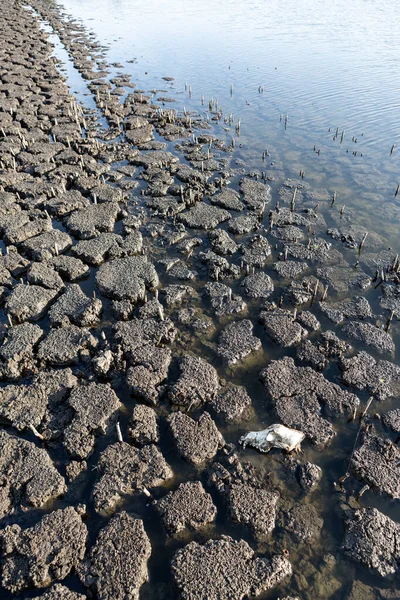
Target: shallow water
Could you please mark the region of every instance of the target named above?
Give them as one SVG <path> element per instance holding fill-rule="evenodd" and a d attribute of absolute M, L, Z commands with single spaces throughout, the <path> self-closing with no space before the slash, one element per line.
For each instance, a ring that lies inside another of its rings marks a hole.
<path fill-rule="evenodd" d="M 247 2 L 239 4 L 227 1 L 185 3 L 175 0 L 161 6 L 153 0 L 143 5 L 137 1 L 87 0 L 65 0 L 66 11 L 83 20 L 100 42 L 108 44 L 107 61 L 121 63 L 137 84 L 145 90 L 167 90 L 155 96 L 172 96 L 177 102 L 171 106 L 204 111 L 211 97 L 218 98 L 225 114 L 233 113 L 241 122 L 240 138 L 236 142 L 235 156 L 244 160 L 250 168 L 277 172 L 273 190 L 287 177 L 298 177 L 300 168 L 306 171 L 305 179 L 313 188 L 325 188 L 338 193 L 338 204 L 354 208 L 356 220 L 368 229 L 386 233 L 388 243 L 395 246 L 399 215 L 394 197 L 400 147 L 389 156 L 392 144 L 400 145 L 400 125 L 396 119 L 399 103 L 400 71 L 396 55 L 400 34 L 389 26 L 400 16 L 400 9 L 383 2 L 377 7 L 374 3 L 357 1 L 349 6 L 343 1 L 319 3 L 318 15 L 312 2 Z M 320 567 L 327 553 L 336 553 L 342 537 L 341 495 L 332 492 L 334 482 L 345 473 L 359 424 L 336 424 L 339 434 L 325 453 L 306 446 L 302 460 L 316 461 L 323 469 L 325 477 L 320 488 L 311 498 L 325 522 L 322 538 L 311 549 L 308 544 L 299 546 L 279 532 L 271 545 L 258 548 L 268 554 L 288 546 L 297 573 L 301 559 Z M 141 598 L 173 598 L 168 563 L 176 548 L 193 539 L 200 541 L 226 533 L 253 541 L 245 529 L 230 523 L 219 500 L 214 497 L 219 510 L 216 525 L 186 538 L 168 541 L 150 506 L 141 497 L 126 498 L 123 507 L 143 517 L 153 548 L 150 570 L 151 581 L 141 589 Z M 235 442 L 245 430 L 261 427 L 271 423 L 263 387 L 258 378 L 259 371 L 271 359 L 294 354 L 271 345 L 259 326 L 254 332 L 263 340 L 264 352 L 249 361 L 228 378 L 234 383 L 246 385 L 256 411 L 255 421 L 228 427 L 218 423 L 227 442 Z M 240 456 L 271 472 L 271 482 L 286 496 L 292 492 L 279 475 L 284 468 L 282 454 L 273 452 L 266 457 L 251 450 L 240 451 Z M 71 90 L 89 107 L 95 106 L 83 79 L 78 75 L 57 36 L 51 36 L 56 56 L 63 61 Z M 354 575 L 370 585 L 386 585 L 354 565 L 346 569 L 345 560 L 339 560 L 334 573 L 343 585 L 335 594 L 322 594 L 319 598 L 344 598 Z M 196 470 L 189 467 L 182 472 L 182 461 L 177 460 L 168 432 L 162 430 L 161 449 L 176 473 L 173 488 L 181 481 L 198 477 Z M 400 520 L 398 503 L 383 500 L 372 492 L 367 492 L 360 501 L 360 506 L 375 506 L 396 520 Z M 96 465 L 99 453 L 111 440 L 103 437 L 88 465 L 89 478 L 78 492 L 86 499 L 97 476 L 91 469 Z M 214 355 L 203 339 L 195 339 L 190 348 L 213 363 Z M 91 516 L 90 530 L 92 541 L 105 520 Z M 230 140 L 236 129 L 226 132 L 223 123 L 216 126 L 217 134 Z M 123 388 L 119 393 L 128 411 L 134 404 Z M 93 275 L 81 287 L 89 294 L 94 288 Z M 388 205 L 397 210 L 390 222 L 385 209 Z M 248 315 L 256 324 L 259 306 Z M 268 148 L 270 156 L 265 163 L 261 159 L 262 152 Z M 281 596 L 296 589 L 284 584 Z M 326 329 L 333 327 L 315 310 Z M 175 77 L 174 83 L 163 82 L 162 76 Z M 67 584 L 81 590 L 74 577 Z M 280 589 L 262 597 L 276 598 Z M 338 138 L 333 140 L 336 128 L 340 127 Z M 351 262 L 355 252 L 345 253 Z M 200 105 L 202 93 L 205 97 L 205 106 Z M 220 377 L 227 376 L 219 366 Z M 350 141 L 354 134 L 358 143 Z"/>
<path fill-rule="evenodd" d="M 268 148 L 273 168 L 281 166 L 285 176 L 297 176 L 302 168 L 305 172 L 305 179 L 313 186 L 337 191 L 338 203 L 357 207 L 363 224 L 386 235 L 390 244 L 394 243 L 400 218 L 399 197 L 394 197 L 399 178 L 400 136 L 400 63 L 398 59 L 400 28 L 393 25 L 400 21 L 400 4 L 385 0 L 378 2 L 371 0 L 326 0 L 316 3 L 311 0 L 262 1 L 204 0 L 159 2 L 150 0 L 144 4 L 138 0 L 65 0 L 64 5 L 68 13 L 82 20 L 108 48 L 107 57 L 110 62 L 120 62 L 142 89 L 164 89 L 181 104 L 201 110 L 201 95 L 205 96 L 205 107 L 211 97 L 217 98 L 225 114 L 231 113 L 241 121 L 241 155 L 255 168 L 269 167 L 261 159 L 262 152 Z M 171 85 L 162 80 L 163 76 L 175 77 Z M 337 127 L 340 131 L 337 139 L 333 140 Z M 287 114 L 288 120 L 286 130 L 283 123 Z M 342 130 L 346 133 L 340 144 Z M 389 157 L 393 143 L 396 147 Z"/>

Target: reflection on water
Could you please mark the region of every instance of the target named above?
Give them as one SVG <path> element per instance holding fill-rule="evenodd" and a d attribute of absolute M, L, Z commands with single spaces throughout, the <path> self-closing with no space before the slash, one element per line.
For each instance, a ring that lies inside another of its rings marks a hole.
<path fill-rule="evenodd" d="M 274 168 L 281 163 L 285 176 L 297 176 L 301 169 L 311 185 L 337 191 L 343 204 L 361 207 L 360 216 L 366 227 L 379 229 L 393 242 L 396 235 L 400 212 L 394 196 L 398 182 L 400 147 L 389 156 L 391 146 L 400 144 L 400 67 L 397 50 L 400 45 L 400 28 L 392 25 L 400 21 L 400 4 L 388 1 L 356 0 L 350 3 L 345 0 L 315 2 L 311 0 L 281 0 L 235 2 L 231 0 L 172 0 L 168 2 L 128 0 L 65 0 L 64 5 L 68 12 L 83 20 L 109 48 L 108 59 L 121 63 L 143 89 L 164 88 L 177 92 L 180 103 L 201 110 L 200 96 L 218 98 L 224 113 L 241 119 L 242 156 L 255 168 L 262 168 L 261 155 L 267 147 Z M 171 85 L 160 78 L 167 75 L 176 78 Z M 191 86 L 192 95 L 185 91 L 185 81 Z M 289 117 L 286 131 L 284 127 L 285 114 Z M 333 140 L 337 127 L 340 134 Z M 135 58 L 135 63 L 126 63 Z"/>

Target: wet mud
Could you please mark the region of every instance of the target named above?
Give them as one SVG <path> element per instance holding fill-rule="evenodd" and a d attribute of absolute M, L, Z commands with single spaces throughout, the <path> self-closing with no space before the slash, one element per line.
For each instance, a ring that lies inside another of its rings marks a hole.
<path fill-rule="evenodd" d="M 313 190 L 304 178 L 275 181 L 266 171 L 248 169 L 235 144 L 236 128 L 230 142 L 217 134 L 216 124 L 234 125 L 214 101 L 204 113 L 189 112 L 162 91 L 139 90 L 118 65 L 109 64 L 102 46 L 53 2 L 5 0 L 0 29 L 0 541 L 0 597 L 55 600 L 196 599 L 292 598 L 346 600 L 399 599 L 400 537 L 399 367 L 400 259 L 381 236 L 360 226 L 353 211 L 342 211 L 328 190 Z M 305 440 L 290 453 L 273 447 L 264 455 L 238 442 L 247 432 L 263 430 L 276 422 L 299 431 Z M 88 98 L 73 96 L 48 39 L 49 32 L 91 94 Z"/>

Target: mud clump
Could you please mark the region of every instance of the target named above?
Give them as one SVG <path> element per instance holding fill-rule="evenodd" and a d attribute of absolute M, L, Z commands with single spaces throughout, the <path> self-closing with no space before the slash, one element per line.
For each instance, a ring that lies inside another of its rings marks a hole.
<path fill-rule="evenodd" d="M 94 485 L 93 496 L 95 511 L 102 515 L 106 516 L 113 513 L 126 495 L 141 492 L 145 489 L 160 485 L 173 476 L 172 472 L 159 450 L 152 444 L 147 445 L 140 449 L 135 448 L 126 443 L 111 444 L 101 455 L 97 466 L 101 474 L 99 481 Z"/>
<path fill-rule="evenodd" d="M 275 527 L 275 523 L 277 508 L 279 497 L 278 493 L 256 488 L 247 484 L 235 483 L 229 487 L 226 493 L 226 500 L 231 519 L 235 522 L 241 523 L 249 527 L 256 539 L 260 541 L 266 540 Z"/>
<path fill-rule="evenodd" d="M 239 422 L 243 419 L 249 418 L 252 411 L 252 401 L 245 388 L 241 386 L 227 386 L 222 388 L 221 392 L 210 401 L 210 405 L 215 413 L 227 422 Z"/>
<path fill-rule="evenodd" d="M 340 362 L 340 366 L 342 370 L 342 380 L 345 385 L 349 385 L 361 390 L 366 390 L 372 395 L 381 401 L 397 396 L 400 392 L 400 367 L 388 361 L 375 359 L 365 351 L 361 351 L 356 355 L 350 358 L 343 358 Z"/>
<path fill-rule="evenodd" d="M 303 465 L 300 465 L 297 467 L 296 474 L 300 485 L 304 491 L 308 492 L 312 490 L 316 487 L 322 476 L 322 469 L 318 465 L 308 462 Z"/>
<path fill-rule="evenodd" d="M 151 554 L 151 545 L 141 520 L 133 518 L 125 512 L 121 512 L 110 521 L 100 532 L 95 544 L 90 550 L 89 557 L 82 566 L 79 573 L 83 584 L 98 597 L 107 600 L 124 600 L 129 597 L 133 600 L 138 600 L 140 587 L 148 580 L 147 562 Z"/>
<path fill-rule="evenodd" d="M 352 321 L 346 324 L 343 329 L 347 335 L 356 341 L 369 347 L 371 347 L 378 352 L 382 354 L 394 354 L 395 350 L 395 345 L 390 335 L 390 334 L 370 323 Z"/>
<path fill-rule="evenodd" d="M 74 325 L 63 327 L 51 330 L 47 337 L 39 344 L 38 353 L 38 358 L 44 362 L 54 366 L 67 366 L 77 364 L 82 353 L 95 349 L 98 342 L 92 335 L 88 329 L 82 329 Z"/>
<path fill-rule="evenodd" d="M 398 572 L 400 561 L 400 526 L 375 508 L 364 508 L 354 512 L 352 516 L 348 517 L 345 524 L 346 530 L 343 546 L 344 552 L 354 560 L 362 564 L 381 577 L 385 577 Z"/>
<path fill-rule="evenodd" d="M 53 581 L 64 579 L 71 571 L 77 567 L 84 556 L 87 537 L 87 530 L 79 513 L 72 506 L 62 510 L 58 510 L 46 515 L 34 526 L 24 530 L 18 525 L 12 525 L 5 528 L 0 532 L 0 545 L 2 557 L 2 586 L 13 592 L 18 592 L 31 587 L 40 588 L 47 586 Z"/>
<path fill-rule="evenodd" d="M 102 265 L 96 275 L 96 282 L 99 289 L 105 296 L 120 300 L 129 300 L 134 303 L 143 298 L 147 289 L 155 289 L 159 283 L 158 275 L 154 267 L 146 258 L 141 256 L 118 259 Z"/>
<path fill-rule="evenodd" d="M 115 393 L 108 385 L 104 384 L 91 383 L 88 385 L 82 385 L 75 388 L 72 392 L 68 400 L 68 405 L 75 412 L 71 422 L 64 431 L 64 445 L 70 455 L 77 458 L 84 459 L 91 453 L 95 442 L 95 436 L 101 434 L 106 434 L 109 430 L 111 426 L 115 424 L 118 412 L 121 407 L 121 403 Z"/>
<path fill-rule="evenodd" d="M 32 443 L 9 434 L 5 431 L 0 431 L 0 477 L 3 482 L 0 506 L 0 519 L 12 510 L 14 501 L 22 508 L 35 507 L 40 507 L 50 500 L 54 499 L 65 493 L 66 489 L 65 481 L 52 464 L 50 457 L 44 449 L 39 449 Z"/>
<path fill-rule="evenodd" d="M 26 323 L 9 328 L 7 336 L 0 349 L 0 373 L 5 377 L 12 380 L 20 378 L 25 372 L 33 371 L 35 367 L 35 349 L 38 343 L 44 334 L 43 330 L 37 325 Z"/>
<path fill-rule="evenodd" d="M 5 304 L 5 308 L 10 317 L 15 319 L 19 322 L 30 320 L 37 320 L 44 315 L 50 305 L 57 295 L 57 290 L 49 289 L 36 285 L 31 285 L 17 284 L 11 293 L 7 298 Z"/>
<path fill-rule="evenodd" d="M 360 448 L 354 453 L 351 468 L 354 474 L 360 479 L 367 484 L 392 498 L 396 499 L 400 498 L 400 449 L 388 439 L 384 439 L 370 434 L 366 435 Z"/>
<path fill-rule="evenodd" d="M 249 596 L 257 595 L 276 586 L 285 578 L 291 575 L 292 569 L 288 560 L 282 556 L 274 556 L 271 561 L 254 556 L 254 552 L 244 540 L 237 541 L 228 536 L 224 536 L 219 540 L 210 540 L 203 545 L 193 542 L 177 552 L 172 561 L 172 573 L 182 600 L 200 600 L 206 597 L 210 600 L 217 600 L 221 598 L 231 598 L 235 600 L 242 600 Z"/>
<path fill-rule="evenodd" d="M 135 406 L 129 423 L 128 432 L 130 438 L 134 444 L 141 446 L 152 443 L 157 444 L 159 441 L 159 431 L 156 412 L 150 407 L 139 404 Z"/>
<path fill-rule="evenodd" d="M 252 353 L 259 351 L 262 347 L 260 339 L 253 335 L 253 325 L 251 321 L 247 320 L 237 321 L 227 326 L 222 332 L 219 338 L 219 342 L 216 350 L 217 354 L 227 366 L 232 366 L 243 360 Z"/>
<path fill-rule="evenodd" d="M 194 465 L 199 466 L 212 459 L 220 448 L 224 445 L 224 440 L 217 428 L 213 420 L 207 412 L 204 412 L 197 421 L 179 411 L 171 414 L 166 418 L 173 437 L 176 448 L 180 456 L 189 462 Z"/>
<path fill-rule="evenodd" d="M 76 284 L 70 284 L 65 292 L 55 303 L 49 311 L 49 318 L 51 323 L 55 325 L 61 325 L 66 323 L 70 323 L 82 327 L 86 327 L 94 325 L 99 322 L 102 309 L 102 302 L 98 299 L 90 299 L 82 292 L 80 287 Z"/>
<path fill-rule="evenodd" d="M 66 587 L 60 584 L 56 584 L 53 586 L 41 596 L 42 600 L 86 600 L 86 596 L 72 591 Z"/>
<path fill-rule="evenodd" d="M 177 533 L 186 528 L 192 530 L 196 530 L 214 521 L 217 511 L 210 495 L 205 490 L 200 481 L 181 483 L 176 491 L 169 493 L 155 503 L 155 508 L 160 516 L 164 526 L 168 533 L 173 534 Z"/>
<path fill-rule="evenodd" d="M 265 299 L 269 298 L 274 290 L 274 286 L 272 280 L 266 273 L 260 272 L 246 277 L 241 284 L 244 288 L 245 295 L 251 298 L 260 298 Z"/>
<path fill-rule="evenodd" d="M 170 389 L 168 394 L 171 403 L 188 408 L 197 406 L 211 400 L 215 396 L 219 389 L 219 381 L 217 372 L 213 366 L 208 363 L 203 359 L 189 355 L 186 355 L 180 360 L 179 365 L 180 374 L 178 380 Z"/>
<path fill-rule="evenodd" d="M 335 434 L 332 426 L 326 419 L 321 416 L 321 405 L 330 415 L 351 414 L 359 404 L 359 399 L 354 395 L 343 390 L 337 385 L 328 381 L 322 374 L 318 373 L 309 367 L 296 367 L 292 358 L 287 357 L 281 360 L 273 361 L 260 375 L 265 384 L 266 390 L 273 403 L 277 415 L 286 426 L 303 431 L 312 442 L 317 445 L 325 445 Z"/>
<path fill-rule="evenodd" d="M 293 315 L 281 309 L 275 309 L 270 311 L 261 311 L 259 319 L 264 327 L 266 332 L 275 343 L 282 347 L 288 347 L 300 343 L 302 339 L 308 335 L 307 330 L 302 327 L 298 322 L 293 319 Z"/>
<path fill-rule="evenodd" d="M 66 228 L 75 236 L 81 239 L 87 239 L 92 237 L 101 232 L 113 232 L 115 222 L 119 211 L 119 206 L 115 203 L 106 203 L 100 205 L 94 204 L 84 209 L 73 212 L 65 221 Z"/>
<path fill-rule="evenodd" d="M 216 228 L 219 223 L 229 220 L 231 216 L 229 212 L 223 209 L 213 206 L 201 202 L 187 212 L 179 215 L 178 220 L 188 227 L 198 229 L 203 229 L 207 230 Z"/>

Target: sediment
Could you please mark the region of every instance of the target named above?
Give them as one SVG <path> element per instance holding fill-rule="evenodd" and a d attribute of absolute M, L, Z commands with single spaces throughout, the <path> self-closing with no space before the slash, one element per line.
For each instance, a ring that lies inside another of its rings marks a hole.
<path fill-rule="evenodd" d="M 398 396 L 399 369 L 395 364 L 400 292 L 400 261 L 377 235 L 370 235 L 362 245 L 363 228 L 340 221 L 325 190 L 318 211 L 310 187 L 303 179 L 282 181 L 278 190 L 268 184 L 266 174 L 244 169 L 234 146 L 215 134 L 219 123 L 230 124 L 218 107 L 210 106 L 209 115 L 166 108 L 166 95 L 156 99 L 107 62 L 100 46 L 82 26 L 66 16 L 56 4 L 35 0 L 27 7 L 19 0 L 3 0 L 0 28 L 0 297 L 2 313 L 0 332 L 0 595 L 5 598 L 36 596 L 51 600 L 181 598 L 240 600 L 272 590 L 286 598 L 353 598 L 356 586 L 339 573 L 348 558 L 375 578 L 386 578 L 385 587 L 359 585 L 379 599 L 397 585 L 399 524 L 368 505 L 369 494 L 399 499 L 398 408 L 382 404 Z M 304 454 L 295 460 L 275 450 L 260 460 L 255 451 L 240 449 L 237 439 L 249 428 L 263 429 L 276 421 L 305 432 Z M 76 100 L 59 70 L 41 20 L 51 25 L 88 87 L 96 108 L 90 109 Z M 323 456 L 344 440 L 339 459 L 345 477 L 335 482 Z M 326 526 L 327 510 L 345 534 L 339 542 Z M 315 488 L 323 489 L 328 507 L 316 499 Z M 359 412 L 370 395 L 369 411 Z M 356 496 L 364 507 L 354 511 Z"/>

